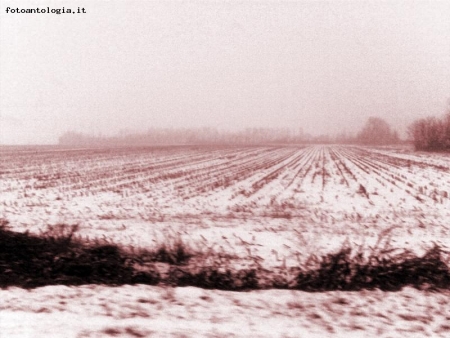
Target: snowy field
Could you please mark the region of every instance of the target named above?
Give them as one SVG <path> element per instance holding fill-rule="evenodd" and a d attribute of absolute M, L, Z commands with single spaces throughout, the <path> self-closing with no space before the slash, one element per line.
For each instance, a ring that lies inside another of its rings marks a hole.
<path fill-rule="evenodd" d="M 62 337 L 66 338 L 97 337 L 296 337 L 347 337 L 450 337 L 450 306 L 448 302 L 450 293 L 431 293 L 405 288 L 399 292 L 384 292 L 380 291 L 308 293 L 297 291 L 275 290 L 255 291 L 243 293 L 205 290 L 191 287 L 181 288 L 168 288 L 144 286 L 125 286 L 113 288 L 102 286 L 86 286 L 76 287 L 53 286 L 40 288 L 30 291 L 16 288 L 0 291 L 0 338 L 17 337 Z"/>
<path fill-rule="evenodd" d="M 111 150 L 40 148 L 0 148 L 0 217 L 8 220 L 15 231 L 40 234 L 55 224 L 79 224 L 79 237 L 117 243 L 129 248 L 154 248 L 175 236 L 213 260 L 225 255 L 231 264 L 256 266 L 270 270 L 302 264 L 312 254 L 320 255 L 336 251 L 345 243 L 365 251 L 381 245 L 387 248 L 407 249 L 420 255 L 436 243 L 447 251 L 450 247 L 450 159 L 449 155 L 416 153 L 407 149 L 330 146 L 280 147 L 167 147 Z M 98 337 L 195 336 L 218 337 L 232 336 L 291 337 L 341 336 L 424 337 L 450 335 L 450 307 L 447 302 L 449 294 L 405 289 L 397 293 L 380 291 L 309 293 L 294 291 L 272 290 L 241 293 L 195 289 L 140 286 L 107 287 L 101 286 L 64 287 L 49 286 L 28 291 L 16 288 L 0 290 L 0 337 Z"/>

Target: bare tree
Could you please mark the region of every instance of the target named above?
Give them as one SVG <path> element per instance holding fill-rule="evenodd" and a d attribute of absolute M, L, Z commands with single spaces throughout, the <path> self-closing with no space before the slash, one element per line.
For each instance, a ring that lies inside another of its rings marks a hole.
<path fill-rule="evenodd" d="M 382 145 L 398 143 L 399 139 L 397 132 L 392 130 L 388 123 L 384 120 L 380 118 L 376 117 L 370 117 L 363 128 L 358 134 L 356 139 L 358 143 L 369 145 Z"/>
<path fill-rule="evenodd" d="M 412 140 L 416 150 L 429 150 L 434 151 L 450 150 L 450 111 L 447 115 L 440 119 L 433 117 L 416 120 L 409 126 L 408 131 L 409 136 Z"/>

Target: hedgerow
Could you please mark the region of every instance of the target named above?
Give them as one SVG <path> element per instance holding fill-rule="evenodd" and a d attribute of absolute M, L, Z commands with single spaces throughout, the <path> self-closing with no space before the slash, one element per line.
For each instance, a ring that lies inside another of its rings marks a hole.
<path fill-rule="evenodd" d="M 353 249 L 344 244 L 337 252 L 314 258 L 314 264 L 292 268 L 278 268 L 270 271 L 255 267 L 233 270 L 230 264 L 223 265 L 223 258 L 219 260 L 202 259 L 202 253 L 195 251 L 180 239 L 171 239 L 154 250 L 128 250 L 115 244 L 83 241 L 75 235 L 78 226 L 57 225 L 38 235 L 11 231 L 8 227 L 8 221 L 0 219 L 0 287 L 17 286 L 27 288 L 60 284 L 67 285 L 100 284 L 113 285 L 134 284 L 188 286 L 235 291 L 273 288 L 302 290 L 312 292 L 339 290 L 356 291 L 364 289 L 399 290 L 406 286 L 436 290 L 450 288 L 450 274 L 448 259 L 443 258 L 449 253 L 436 245 L 428 250 L 422 257 L 406 250 L 375 250 L 364 255 L 361 249 Z"/>

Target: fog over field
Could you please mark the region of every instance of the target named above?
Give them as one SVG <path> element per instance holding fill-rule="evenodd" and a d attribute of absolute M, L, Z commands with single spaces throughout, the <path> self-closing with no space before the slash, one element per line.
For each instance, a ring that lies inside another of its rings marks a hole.
<path fill-rule="evenodd" d="M 390 1 L 346 1 L 342 2 L 308 1 L 103 1 L 99 2 L 65 1 L 46 3 L 38 1 L 1 1 L 0 14 L 0 144 L 56 144 L 60 136 L 69 131 L 95 135 L 116 136 L 125 131 L 142 132 L 152 128 L 215 128 L 232 132 L 250 128 L 286 128 L 314 135 L 358 132 L 370 115 L 383 118 L 405 138 L 407 125 L 419 117 L 445 114 L 450 93 L 450 1 Z M 87 13 L 73 15 L 5 13 L 7 6 L 25 8 L 48 7 L 61 8 L 84 7 Z"/>

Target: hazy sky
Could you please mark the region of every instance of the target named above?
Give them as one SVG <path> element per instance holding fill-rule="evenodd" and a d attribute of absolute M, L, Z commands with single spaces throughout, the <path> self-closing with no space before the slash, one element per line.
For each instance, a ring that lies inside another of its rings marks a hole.
<path fill-rule="evenodd" d="M 250 127 L 278 127 L 301 128 L 312 134 L 359 130 L 369 116 L 381 116 L 403 133 L 407 124 L 419 117 L 445 114 L 450 96 L 450 1 L 373 1 L 187 1 L 12 1 L 0 0 L 0 144 L 53 143 L 65 131 L 70 130 L 96 134 L 116 134 L 122 129 L 145 130 L 151 127 L 199 127 L 208 126 L 232 130 Z M 5 14 L 7 6 L 14 8 L 71 8 L 84 7 L 87 14 Z"/>

